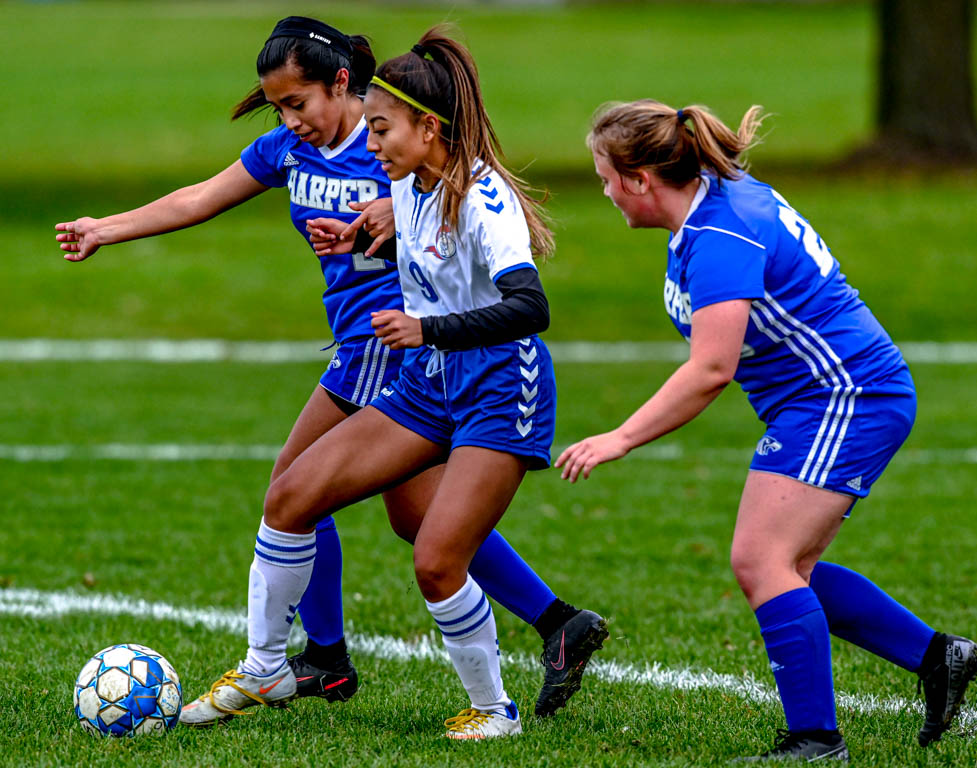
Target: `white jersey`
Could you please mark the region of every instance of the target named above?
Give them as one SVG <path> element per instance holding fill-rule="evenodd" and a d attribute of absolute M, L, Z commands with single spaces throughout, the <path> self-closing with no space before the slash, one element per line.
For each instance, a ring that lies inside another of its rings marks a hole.
<path fill-rule="evenodd" d="M 513 191 L 497 173 L 493 171 L 472 186 L 460 209 L 457 231 L 453 231 L 441 218 L 441 182 L 429 193 L 420 192 L 415 186 L 415 174 L 391 183 L 396 229 L 397 258 L 406 314 L 415 318 L 463 312 L 497 304 L 502 298 L 494 282 L 501 274 L 521 268 L 535 268 L 532 258 L 529 232 L 522 207 Z"/>

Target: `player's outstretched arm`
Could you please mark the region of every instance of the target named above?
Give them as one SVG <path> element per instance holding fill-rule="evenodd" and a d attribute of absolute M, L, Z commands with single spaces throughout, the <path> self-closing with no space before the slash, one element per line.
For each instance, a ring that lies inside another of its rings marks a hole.
<path fill-rule="evenodd" d="M 207 180 L 194 185 L 182 188 L 137 209 L 97 219 L 86 217 L 56 224 L 57 239 L 67 261 L 81 261 L 92 255 L 102 246 L 156 235 L 192 226 L 207 220 L 265 191 L 268 187 L 255 180 L 238 159 L 228 168 Z"/>
<path fill-rule="evenodd" d="M 693 313 L 689 360 L 677 369 L 654 395 L 618 428 L 610 432 L 589 437 L 564 449 L 554 465 L 562 468 L 561 477 L 574 483 L 581 474 L 586 479 L 597 465 L 623 457 L 630 451 L 682 426 L 700 413 L 718 396 L 733 377 L 738 366 L 750 310 L 750 300 L 738 299 L 706 306 Z"/>

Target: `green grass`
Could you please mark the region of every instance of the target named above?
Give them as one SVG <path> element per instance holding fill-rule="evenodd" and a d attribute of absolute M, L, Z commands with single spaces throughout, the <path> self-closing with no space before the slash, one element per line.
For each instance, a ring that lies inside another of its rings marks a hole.
<path fill-rule="evenodd" d="M 548 340 L 675 339 L 660 305 L 665 235 L 629 229 L 599 192 L 582 139 L 593 109 L 604 100 L 654 96 L 675 104 L 706 102 L 731 124 L 755 101 L 776 113 L 753 165 L 813 223 L 895 339 L 974 340 L 972 287 L 977 279 L 972 207 L 977 181 L 970 177 L 858 176 L 825 173 L 822 166 L 869 135 L 872 109 L 873 10 L 865 3 L 639 3 L 543 8 L 205 2 L 4 3 L 0 7 L 4 87 L 0 181 L 2 337 L 328 339 L 317 264 L 286 221 L 284 195 L 273 192 L 196 229 L 106 249 L 83 265 L 63 263 L 53 241 L 54 222 L 129 208 L 226 167 L 266 124 L 227 121 L 230 106 L 254 84 L 254 56 L 277 17 L 305 12 L 371 35 L 380 58 L 405 50 L 435 20 L 457 20 L 479 61 L 487 102 L 510 158 L 551 190 L 559 252 L 543 272 L 553 314 Z M 447 665 L 356 657 L 365 685 L 354 700 L 340 707 L 304 701 L 207 734 L 180 730 L 159 741 L 94 742 L 74 722 L 69 703 L 73 679 L 91 653 L 114 642 L 143 641 L 170 657 L 193 697 L 242 654 L 245 639 L 228 633 L 127 617 L 74 614 L 54 620 L 7 616 L 0 619 L 0 765 L 167 765 L 713 765 L 769 747 L 780 710 L 719 691 L 679 691 L 590 680 L 565 713 L 509 742 L 458 746 L 440 740 L 440 720 L 463 706 L 461 688 Z M 561 596 L 605 613 L 614 623 L 602 660 L 741 674 L 772 684 L 755 623 L 727 566 L 729 540 L 745 467 L 761 428 L 740 394 L 730 391 L 700 419 L 662 442 L 681 449 L 671 461 L 648 449 L 598 471 L 591 481 L 568 487 L 551 470 L 528 478 L 500 528 Z M 124 595 L 186 607 L 243 610 L 246 571 L 270 465 L 259 461 L 148 462 L 75 459 L 51 463 L 0 461 L 0 587 Z M 280 444 L 320 374 L 322 365 L 5 363 L 0 368 L 0 445 L 101 445 L 107 443 Z M 917 366 L 920 412 L 912 437 L 831 548 L 829 557 L 866 573 L 938 628 L 972 635 L 977 591 L 967 567 L 977 546 L 972 518 L 975 465 L 960 461 L 977 431 L 972 395 L 975 366 Z M 354 632 L 417 639 L 433 627 L 413 583 L 409 549 L 390 534 L 378 502 L 341 513 L 348 619 Z M 666 378 L 670 365 L 559 365 L 558 445 L 620 422 Z M 859 766 L 962 765 L 977 761 L 976 743 L 954 737 L 925 752 L 915 747 L 916 713 L 868 714 L 842 709 L 840 721 Z M 833 647 L 838 691 L 912 698 L 914 678 L 840 642 Z M 503 649 L 522 655 L 539 651 L 536 635 L 500 609 L 497 616 Z M 536 669 L 507 668 L 507 687 L 528 713 L 540 679 Z"/>
<path fill-rule="evenodd" d="M 550 723 L 531 722 L 520 739 L 477 749 L 443 743 L 439 720 L 463 706 L 463 694 L 449 667 L 431 662 L 398 662 L 356 655 L 365 686 L 353 701 L 339 707 L 301 701 L 286 712 L 268 711 L 210 734 L 178 730 L 164 739 L 121 744 L 92 741 L 74 723 L 69 698 L 74 677 L 90 653 L 115 642 L 140 641 L 166 654 L 182 675 L 186 695 L 194 696 L 243 653 L 244 638 L 217 631 L 125 617 L 74 614 L 57 620 L 5 617 L 0 625 L 0 671 L 8 682 L 0 693 L 2 764 L 234 765 L 246 754 L 257 763 L 441 765 L 592 763 L 598 764 L 718 765 L 733 756 L 767 747 L 781 717 L 775 705 L 754 703 L 720 691 L 679 691 L 590 680 L 565 713 Z M 646 451 L 599 469 L 590 481 L 570 487 L 552 471 L 530 475 L 499 528 L 564 598 L 602 611 L 612 619 L 612 637 L 600 659 L 743 675 L 772 684 L 754 621 L 728 569 L 727 554 L 738 495 L 752 446 L 763 431 L 739 393 L 730 391 L 700 419 L 665 441 L 683 449 L 678 460 L 658 460 Z M 20 521 L 0 531 L 0 582 L 8 587 L 118 594 L 186 607 L 243 610 L 247 566 L 268 471 L 268 462 L 71 461 L 47 463 L 0 462 L 3 519 Z M 5 365 L 0 371 L 0 444 L 206 443 L 276 444 L 314 385 L 320 368 L 311 365 L 49 363 Z M 919 366 L 920 413 L 916 430 L 868 501 L 860 503 L 830 552 L 830 558 L 863 571 L 940 629 L 971 633 L 977 591 L 966 567 L 977 541 L 971 518 L 973 465 L 922 463 L 928 450 L 958 452 L 972 446 L 977 417 L 966 405 L 974 367 Z M 389 533 L 380 504 L 371 501 L 339 514 L 345 557 L 346 618 L 355 632 L 417 639 L 433 628 L 413 581 L 408 548 Z M 556 441 L 559 445 L 619 421 L 668 374 L 670 365 L 562 366 L 557 371 L 562 393 Z M 841 723 L 859 765 L 942 765 L 977 760 L 977 744 L 952 737 L 925 753 L 913 745 L 917 714 L 864 714 L 842 710 Z M 847 693 L 913 698 L 913 677 L 842 643 L 835 644 L 836 688 Z M 536 634 L 500 608 L 496 611 L 503 650 L 528 655 L 539 650 Z M 507 687 L 528 713 L 540 679 L 537 670 L 507 669 Z"/>

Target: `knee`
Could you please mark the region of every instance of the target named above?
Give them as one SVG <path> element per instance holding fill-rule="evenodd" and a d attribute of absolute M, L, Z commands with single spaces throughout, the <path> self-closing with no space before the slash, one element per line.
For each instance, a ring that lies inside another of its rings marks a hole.
<path fill-rule="evenodd" d="M 737 582 L 747 599 L 752 603 L 753 597 L 759 590 L 764 580 L 765 575 L 764 558 L 751 548 L 739 545 L 734 541 L 730 556 L 730 564 Z"/>
<path fill-rule="evenodd" d="M 432 602 L 443 600 L 450 596 L 450 591 L 446 589 L 447 585 L 453 581 L 456 574 L 447 558 L 434 551 L 415 548 L 414 553 L 414 566 L 418 587 L 425 599 Z"/>
<path fill-rule="evenodd" d="M 265 495 L 263 511 L 265 524 L 271 528 L 281 531 L 289 531 L 297 521 L 294 502 L 296 494 L 285 476 L 281 476 L 271 482 Z"/>
<path fill-rule="evenodd" d="M 407 542 L 413 544 L 416 536 L 416 528 L 403 521 L 391 516 L 390 521 L 391 527 L 393 531 L 398 537 Z"/>

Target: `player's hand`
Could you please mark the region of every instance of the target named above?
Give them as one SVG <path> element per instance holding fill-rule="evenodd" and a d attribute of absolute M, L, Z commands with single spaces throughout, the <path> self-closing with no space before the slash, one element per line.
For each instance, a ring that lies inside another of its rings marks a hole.
<path fill-rule="evenodd" d="M 556 468 L 562 468 L 561 478 L 574 483 L 582 473 L 584 479 L 589 478 L 591 472 L 597 465 L 623 457 L 629 452 L 630 448 L 616 429 L 610 432 L 592 436 L 572 445 L 563 451 L 555 463 Z"/>
<path fill-rule="evenodd" d="M 321 257 L 332 254 L 339 254 L 350 253 L 353 249 L 354 242 L 352 238 L 347 241 L 343 240 L 340 235 L 347 227 L 347 223 L 337 219 L 319 218 L 306 220 L 306 229 L 310 236 L 310 241 L 317 256 Z"/>
<path fill-rule="evenodd" d="M 350 208 L 361 213 L 340 235 L 341 240 L 352 239 L 360 228 L 364 229 L 374 239 L 363 255 L 371 258 L 380 246 L 395 235 L 395 224 L 392 201 L 391 197 L 385 197 L 366 202 L 353 202 L 348 204 Z"/>
<path fill-rule="evenodd" d="M 383 344 L 393 349 L 416 348 L 423 345 L 423 333 L 420 319 L 407 316 L 404 312 L 397 310 L 384 310 L 371 313 L 371 323 L 375 334 Z"/>
<path fill-rule="evenodd" d="M 64 259 L 74 262 L 82 261 L 95 253 L 102 244 L 99 240 L 96 231 L 97 220 L 90 217 L 83 217 L 74 221 L 55 224 L 55 230 L 63 234 L 56 235 L 56 239 L 60 244 L 61 250 L 65 252 Z"/>

